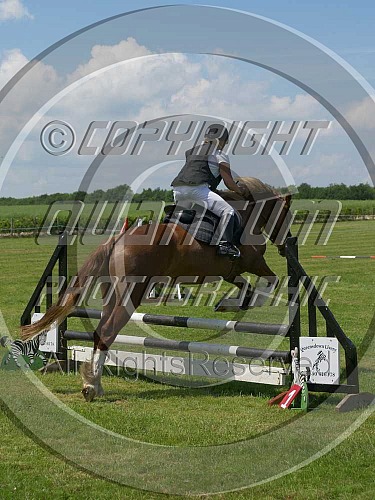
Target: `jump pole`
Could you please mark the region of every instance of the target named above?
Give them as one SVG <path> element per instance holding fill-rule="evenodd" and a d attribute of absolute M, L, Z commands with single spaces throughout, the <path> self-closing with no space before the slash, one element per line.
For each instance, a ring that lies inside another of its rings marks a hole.
<path fill-rule="evenodd" d="M 182 341 L 122 335 L 118 335 L 114 344 L 142 347 L 144 352 L 132 352 L 110 349 L 104 365 L 136 370 L 145 373 L 151 371 L 155 374 L 159 372 L 165 375 L 205 377 L 228 381 L 232 380 L 280 386 L 285 386 L 288 375 L 286 368 L 272 366 L 272 360 L 286 364 L 290 362 L 291 356 L 289 351 L 276 351 L 229 345 Z M 70 347 L 72 362 L 84 362 L 92 359 L 93 347 L 75 346 Z M 69 330 L 64 333 L 65 341 L 72 340 L 93 341 L 93 333 L 73 331 Z M 167 355 L 165 351 L 180 351 L 188 353 L 187 357 Z M 148 353 L 145 349 L 158 349 L 163 351 L 159 354 Z M 199 358 L 194 355 L 202 355 L 205 359 Z M 253 364 L 254 359 L 262 363 Z"/>
<path fill-rule="evenodd" d="M 133 313 L 130 319 L 130 322 L 164 326 L 201 329 L 221 331 L 235 331 L 235 332 L 282 336 L 287 337 L 289 333 L 289 324 L 283 324 L 259 323 L 252 322 L 234 321 L 229 321 L 217 319 L 176 316 L 150 314 L 144 313 Z M 97 320 L 101 319 L 102 312 L 100 310 L 77 308 L 68 316 L 80 318 L 88 318 Z"/>
<path fill-rule="evenodd" d="M 116 337 L 115 343 L 124 345 L 141 346 L 145 348 L 152 348 L 187 352 L 194 353 L 204 353 L 221 356 L 233 356 L 238 358 L 259 359 L 266 360 L 271 359 L 275 359 L 289 363 L 291 359 L 290 351 L 277 351 L 266 349 L 261 349 L 221 344 L 215 344 L 200 342 L 193 342 L 172 340 L 164 339 L 122 335 Z M 93 341 L 93 333 L 81 332 L 68 330 L 64 334 L 64 340 L 72 340 Z"/>

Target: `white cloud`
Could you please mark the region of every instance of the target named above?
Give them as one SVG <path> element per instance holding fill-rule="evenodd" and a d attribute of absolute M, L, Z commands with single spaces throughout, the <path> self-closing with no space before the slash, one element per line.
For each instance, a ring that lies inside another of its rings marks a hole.
<path fill-rule="evenodd" d="M 64 107 L 72 112 L 89 110 L 101 114 L 111 111 L 120 111 L 130 119 L 142 121 L 166 114 L 191 113 L 216 115 L 238 120 L 243 119 L 314 119 L 321 107 L 313 98 L 305 94 L 298 94 L 294 97 L 270 95 L 268 74 L 261 79 L 247 79 L 240 75 L 244 64 L 215 56 L 192 57 L 184 54 L 152 54 L 145 46 L 138 44 L 134 38 L 128 38 L 115 45 L 96 45 L 92 48 L 90 60 L 80 65 L 68 78 L 69 83 L 103 68 L 113 65 L 110 69 L 85 82 L 64 100 Z"/>
<path fill-rule="evenodd" d="M 105 67 L 113 66 L 106 71 L 98 73 L 91 79 L 85 81 L 68 96 L 64 100 L 61 107 L 73 112 L 78 109 L 82 112 L 82 104 L 90 103 L 89 111 L 99 113 L 120 112 L 129 119 L 134 119 L 144 104 L 164 108 L 164 114 L 174 92 L 198 78 L 202 69 L 201 64 L 196 64 L 182 54 L 153 54 L 145 47 L 138 44 L 132 37 L 113 46 L 94 46 L 91 52 L 91 58 L 87 63 L 80 65 L 67 79 L 70 83 Z"/>
<path fill-rule="evenodd" d="M 287 96 L 280 97 L 272 95 L 269 101 L 267 108 L 269 110 L 271 117 L 276 114 L 278 116 L 286 115 L 292 119 L 298 120 L 299 119 L 307 119 L 305 118 L 313 119 L 314 115 L 319 109 L 319 103 L 308 94 L 297 94 L 294 98 Z"/>
<path fill-rule="evenodd" d="M 43 104 L 46 96 L 55 94 L 61 81 L 53 67 L 42 62 L 38 62 L 29 71 L 26 78 L 21 78 L 14 88 L 4 99 L 1 104 L 0 137 L 0 151 L 4 157 L 4 152 L 8 150 L 10 143 L 30 118 L 30 113 L 35 111 L 39 105 Z M 16 48 L 5 52 L 2 60 L 0 60 L 0 89 L 26 64 L 29 62 L 20 49 Z M 29 165 L 33 161 L 38 161 L 37 156 L 38 148 L 34 148 L 34 154 L 29 157 Z"/>
<path fill-rule="evenodd" d="M 28 103 L 44 103 L 44 98 L 48 89 L 49 93 L 57 87 L 57 83 L 62 81 L 53 67 L 40 61 L 29 70 L 26 78 L 21 79 L 17 84 L 16 88 L 17 94 L 17 106 L 14 108 L 14 100 L 10 111 L 15 118 L 19 113 L 28 108 Z M 15 48 L 7 51 L 5 51 L 3 59 L 0 63 L 0 89 L 24 66 L 29 62 L 29 61 L 19 48 Z M 5 112 L 4 107 L 2 107 L 2 113 Z"/>
<path fill-rule="evenodd" d="M 291 165 L 291 171 L 297 184 L 305 182 L 309 183 L 313 185 L 326 186 L 333 183 L 357 184 L 363 182 L 367 182 L 372 184 L 370 176 L 363 163 L 358 157 L 348 155 L 344 153 L 323 154 L 317 154 L 313 157 L 304 157 L 305 164 L 302 164 L 302 156 L 299 164 Z"/>
<path fill-rule="evenodd" d="M 28 63 L 28 59 L 24 56 L 19 48 L 15 48 L 4 52 L 4 56 L 1 62 L 0 67 L 0 89 L 25 65 Z"/>
<path fill-rule="evenodd" d="M 68 189 L 82 178 L 82 171 L 94 158 L 76 155 L 76 147 L 69 155 L 62 157 L 62 171 L 76 164 L 76 170 L 72 169 L 65 180 L 52 173 L 48 185 L 38 183 L 38 179 L 45 176 L 45 172 L 37 172 L 35 166 L 56 165 L 58 160 L 47 155 L 39 144 L 40 131 L 44 123 L 56 119 L 65 120 L 75 128 L 79 144 L 90 122 L 94 120 L 134 120 L 140 122 L 166 115 L 187 114 L 220 116 L 229 120 L 297 120 L 320 119 L 325 116 L 323 109 L 310 95 L 299 93 L 291 86 L 290 95 L 277 95 L 277 81 L 271 82 L 268 72 L 259 71 L 255 73 L 242 63 L 215 56 L 193 56 L 182 54 L 154 54 L 131 37 L 114 45 L 94 45 L 88 60 L 80 65 L 69 75 L 59 76 L 53 67 L 40 62 L 17 85 L 17 100 L 12 102 L 12 107 L 3 109 L 6 118 L 0 126 L 4 133 L 24 122 L 31 104 L 45 103 L 45 95 L 50 96 L 76 80 L 82 78 L 82 84 L 76 87 L 49 111 L 32 133 L 28 146 L 21 149 L 17 159 L 17 168 L 21 169 L 28 165 L 35 177 L 29 190 L 49 192 Z M 6 83 L 28 60 L 18 48 L 7 52 L 0 64 L 0 85 Z M 150 145 L 144 159 L 152 164 L 158 161 L 158 148 Z M 8 191 L 18 189 L 19 176 L 9 177 Z M 110 65 L 114 66 L 90 79 L 84 79 L 88 75 Z M 114 167 L 113 183 L 118 179 L 119 172 L 113 159 Z M 32 138 L 37 146 L 32 148 Z M 108 172 L 104 182 L 108 179 Z"/>
<path fill-rule="evenodd" d="M 156 117 L 163 114 L 174 113 L 203 114 L 219 116 L 231 120 L 283 120 L 314 119 L 319 113 L 319 104 L 310 96 L 303 94 L 298 94 L 294 97 L 279 97 L 269 93 L 269 82 L 265 80 L 254 80 L 250 81 L 242 78 L 225 60 L 215 61 L 209 55 L 201 58 L 200 64 L 194 64 L 194 72 L 190 71 L 191 64 L 188 58 L 182 61 L 184 78 L 180 86 L 175 85 L 175 91 L 165 99 L 147 99 L 147 103 L 140 110 L 136 118 L 140 121 Z M 181 68 L 172 68 L 168 73 L 173 74 Z"/>
<path fill-rule="evenodd" d="M 127 39 L 122 41 L 115 45 L 94 45 L 91 50 L 91 57 L 89 61 L 83 64 L 80 64 L 77 68 L 69 77 L 69 81 L 74 81 L 107 66 L 123 61 L 152 54 L 146 47 L 138 44 L 134 38 L 128 37 Z"/>
<path fill-rule="evenodd" d="M 2 0 L 0 3 L 0 21 L 4 21 L 16 19 L 20 19 L 25 17 L 33 20 L 33 17 L 28 10 L 21 0 Z"/>
<path fill-rule="evenodd" d="M 364 129 L 375 129 L 375 116 L 372 112 L 374 105 L 374 101 L 371 97 L 367 97 L 361 101 L 354 104 L 348 109 L 347 117 L 353 126 Z"/>

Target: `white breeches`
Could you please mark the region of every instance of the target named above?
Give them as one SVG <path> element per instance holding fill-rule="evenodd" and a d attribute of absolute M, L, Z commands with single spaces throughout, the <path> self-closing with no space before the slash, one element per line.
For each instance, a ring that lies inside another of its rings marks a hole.
<path fill-rule="evenodd" d="M 206 184 L 195 186 L 179 186 L 173 187 L 173 190 L 175 203 L 187 209 L 191 208 L 192 204 L 196 203 L 203 206 L 207 209 L 211 211 L 216 215 L 220 217 L 223 217 L 227 215 L 233 215 L 235 211 L 222 197 L 210 190 Z"/>

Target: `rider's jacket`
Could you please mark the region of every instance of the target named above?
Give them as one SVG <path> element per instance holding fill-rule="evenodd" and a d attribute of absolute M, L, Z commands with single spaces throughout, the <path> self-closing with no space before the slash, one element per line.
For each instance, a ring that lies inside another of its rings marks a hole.
<path fill-rule="evenodd" d="M 207 184 L 211 190 L 215 190 L 223 178 L 219 174 L 216 178 L 212 173 L 209 166 L 208 158 L 215 151 L 215 147 L 213 143 L 206 143 L 192 148 L 185 153 L 186 161 L 180 172 L 172 182 L 170 185 L 174 187 L 187 185 L 188 186 L 195 186 L 205 184 Z"/>

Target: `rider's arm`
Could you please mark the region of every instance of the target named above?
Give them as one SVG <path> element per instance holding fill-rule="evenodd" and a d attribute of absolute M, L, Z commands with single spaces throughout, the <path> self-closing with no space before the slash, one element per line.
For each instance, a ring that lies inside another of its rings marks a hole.
<path fill-rule="evenodd" d="M 219 163 L 220 173 L 224 183 L 228 189 L 237 193 L 241 195 L 243 194 L 243 188 L 237 185 L 233 179 L 229 163 L 221 162 Z"/>

